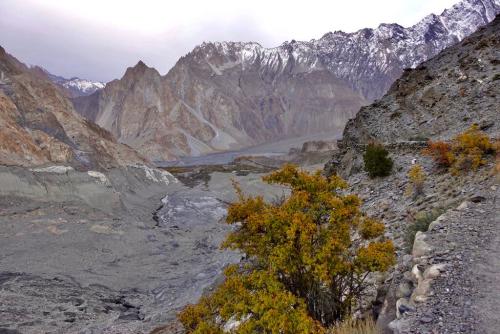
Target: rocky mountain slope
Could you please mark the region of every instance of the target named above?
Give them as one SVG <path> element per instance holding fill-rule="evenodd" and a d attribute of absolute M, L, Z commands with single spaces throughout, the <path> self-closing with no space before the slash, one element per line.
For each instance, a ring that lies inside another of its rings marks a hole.
<path fill-rule="evenodd" d="M 118 143 L 109 132 L 83 118 L 75 112 L 71 103 L 52 82 L 34 73 L 0 47 L 0 129 L 0 164 L 7 165 L 33 166 L 51 163 L 63 163 L 80 169 L 103 168 L 127 164 L 142 163 L 146 161 L 130 148 Z"/>
<path fill-rule="evenodd" d="M 274 48 L 265 48 L 256 43 L 223 42 L 219 43 L 204 43 L 185 56 L 164 76 L 141 62 L 129 69 L 121 79 L 109 83 L 106 88 L 90 96 L 75 99 L 75 107 L 84 116 L 110 131 L 120 141 L 128 144 L 154 160 L 163 160 L 185 155 L 196 155 L 213 151 L 242 147 L 283 138 L 327 131 L 339 131 L 361 106 L 382 96 L 405 68 L 414 67 L 448 46 L 457 42 L 494 18 L 500 11 L 500 0 L 465 0 L 439 15 L 430 15 L 408 29 L 395 24 L 383 24 L 375 29 L 363 29 L 354 33 L 335 32 L 324 35 L 321 39 L 304 42 L 291 41 Z"/>
<path fill-rule="evenodd" d="M 498 290 L 496 286 L 500 270 L 496 257 L 500 250 L 497 213 L 498 209 L 498 157 L 490 155 L 485 158 L 485 165 L 478 170 L 453 175 L 436 167 L 432 159 L 422 154 L 422 148 L 426 147 L 426 138 L 448 140 L 476 122 L 490 138 L 500 138 L 500 112 L 499 107 L 500 85 L 500 15 L 492 23 L 412 70 L 408 70 L 391 88 L 385 96 L 371 105 L 362 109 L 346 126 L 343 139 L 338 142 L 340 149 L 326 166 L 326 173 L 339 173 L 351 184 L 351 191 L 360 195 L 369 214 L 380 219 L 385 223 L 389 235 L 397 245 L 398 264 L 373 296 L 373 309 L 378 316 L 378 323 L 389 333 L 496 333 L 500 325 L 494 314 L 498 314 Z M 364 146 L 373 139 L 385 145 L 395 163 L 391 175 L 383 178 L 370 179 L 363 169 Z M 415 162 L 422 166 L 425 177 L 422 195 L 408 195 L 407 190 L 410 185 L 407 173 Z M 409 237 L 413 232 L 414 242 Z"/>
<path fill-rule="evenodd" d="M 207 50 L 199 48 L 180 60 L 174 68 L 163 78 L 156 70 L 140 62 L 134 67 L 128 69 L 122 79 L 108 83 L 106 88 L 91 96 L 74 100 L 75 107 L 86 117 L 112 132 L 122 142 L 128 144 L 154 160 L 164 160 L 183 155 L 197 155 L 218 150 L 226 150 L 274 140 L 288 136 L 340 129 L 346 121 L 365 101 L 360 95 L 352 91 L 343 81 L 336 78 L 327 70 L 317 70 L 311 73 L 299 71 L 295 74 L 283 76 L 269 73 L 267 77 L 261 73 L 258 64 L 245 69 L 236 63 L 232 69 L 226 62 L 238 62 L 238 55 L 227 56 L 216 54 L 205 59 Z M 220 67 L 228 66 L 223 75 L 216 74 Z"/>

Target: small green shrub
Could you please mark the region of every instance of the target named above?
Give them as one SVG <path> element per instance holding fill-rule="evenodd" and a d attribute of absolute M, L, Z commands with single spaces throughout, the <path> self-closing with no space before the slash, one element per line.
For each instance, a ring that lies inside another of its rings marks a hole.
<path fill-rule="evenodd" d="M 395 112 L 390 115 L 391 120 L 394 119 L 398 118 L 402 115 L 401 112 Z"/>
<path fill-rule="evenodd" d="M 388 152 L 381 144 L 370 143 L 367 147 L 365 152 L 363 156 L 364 162 L 364 168 L 371 178 L 377 177 L 388 176 L 391 172 L 393 165 L 393 160 L 388 156 Z"/>
<path fill-rule="evenodd" d="M 500 80 L 500 73 L 498 73 L 494 75 L 492 80 L 495 81 L 496 81 Z"/>

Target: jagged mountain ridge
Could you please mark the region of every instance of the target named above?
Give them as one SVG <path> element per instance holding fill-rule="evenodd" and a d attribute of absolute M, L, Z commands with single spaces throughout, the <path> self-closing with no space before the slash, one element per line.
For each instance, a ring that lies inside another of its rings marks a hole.
<path fill-rule="evenodd" d="M 130 148 L 118 143 L 109 132 L 81 117 L 74 109 L 71 103 L 56 85 L 45 77 L 38 74 L 7 53 L 0 46 L 0 129 L 0 165 L 37 166 L 47 164 L 65 164 L 81 170 L 96 169 L 104 169 L 116 166 L 141 163 L 146 161 Z"/>
<path fill-rule="evenodd" d="M 165 76 L 139 62 L 134 68 L 130 68 L 121 80 L 111 82 L 106 88 L 90 96 L 76 99 L 75 106 L 80 113 L 113 133 L 120 141 L 128 144 L 156 161 L 186 155 L 193 155 L 242 147 L 283 138 L 327 131 L 341 130 L 349 118 L 353 117 L 360 107 L 382 96 L 406 67 L 414 67 L 492 20 L 500 10 L 500 0 L 465 0 L 439 15 L 430 15 L 413 27 L 405 28 L 395 24 L 382 24 L 376 29 L 364 29 L 350 34 L 342 32 L 328 33 L 320 39 L 307 42 L 287 42 L 276 48 L 264 48 L 256 43 L 228 42 L 204 43 L 180 59 Z"/>
<path fill-rule="evenodd" d="M 234 56 L 241 58 L 242 66 L 250 66 L 260 61 L 263 73 L 271 73 L 275 75 L 291 67 L 300 67 L 299 71 L 313 71 L 317 68 L 327 68 L 339 78 L 344 79 L 367 99 L 371 101 L 381 97 L 405 68 L 412 68 L 437 54 L 443 49 L 463 39 L 485 24 L 491 22 L 500 11 L 500 0 L 465 0 L 444 11 L 441 15 L 431 14 L 413 26 L 405 28 L 397 24 L 381 24 L 375 29 L 366 28 L 353 33 L 339 31 L 327 33 L 321 39 L 302 42 L 292 41 L 275 48 L 265 48 L 257 43 L 241 43 L 227 42 L 205 43 L 195 48 L 193 53 L 205 51 L 209 56 L 214 48 L 217 53 Z"/>

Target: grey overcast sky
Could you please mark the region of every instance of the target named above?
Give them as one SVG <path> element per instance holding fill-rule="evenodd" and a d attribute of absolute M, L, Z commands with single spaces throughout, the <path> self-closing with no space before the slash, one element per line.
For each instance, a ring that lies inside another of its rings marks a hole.
<path fill-rule="evenodd" d="M 318 38 L 330 31 L 341 30 L 350 32 L 367 27 L 376 27 L 381 23 L 398 23 L 404 26 L 413 25 L 430 13 L 438 14 L 459 0 L 304 0 L 213 0 L 141 0 L 137 1 L 115 0 L 0 0 L 0 45 L 23 62 L 43 66 L 52 73 L 68 77 L 76 76 L 105 82 L 122 76 L 127 67 L 135 64 L 139 59 L 165 73 L 173 66 L 178 58 L 203 41 L 256 41 L 267 47 L 274 47 L 287 40 L 307 40 Z"/>

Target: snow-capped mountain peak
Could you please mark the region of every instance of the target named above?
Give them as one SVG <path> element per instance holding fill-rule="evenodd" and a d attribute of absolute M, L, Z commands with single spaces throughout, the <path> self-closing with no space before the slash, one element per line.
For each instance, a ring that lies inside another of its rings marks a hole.
<path fill-rule="evenodd" d="M 76 77 L 73 77 L 69 79 L 51 73 L 43 67 L 36 65 L 31 65 L 30 67 L 31 71 L 41 74 L 45 76 L 50 80 L 57 85 L 61 87 L 68 93 L 70 97 L 87 96 L 92 94 L 98 90 L 103 89 L 106 84 L 98 81 L 93 81 Z"/>

